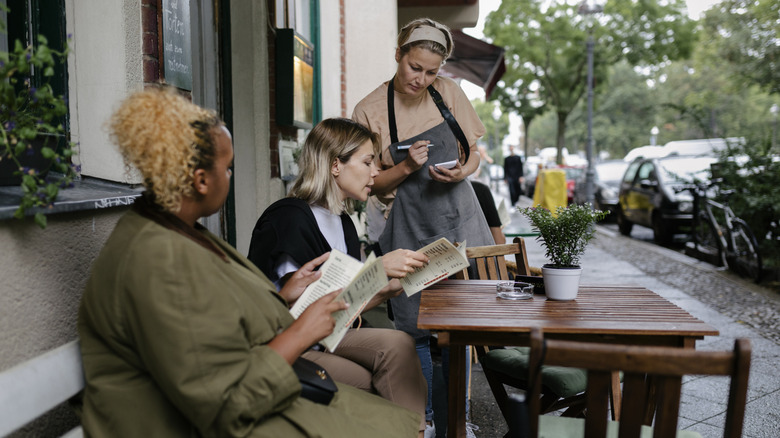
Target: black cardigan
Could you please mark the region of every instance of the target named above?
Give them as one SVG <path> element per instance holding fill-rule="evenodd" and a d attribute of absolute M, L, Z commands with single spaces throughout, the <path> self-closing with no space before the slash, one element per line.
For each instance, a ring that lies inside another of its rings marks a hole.
<path fill-rule="evenodd" d="M 284 198 L 274 203 L 266 209 L 257 222 L 253 231 L 248 256 L 251 261 L 270 278 L 275 278 L 274 268 L 279 257 L 283 254 L 288 254 L 300 266 L 331 250 L 330 246 L 320 230 L 310 206 L 305 201 L 295 198 Z M 348 254 L 360 261 L 360 241 L 355 227 L 351 218 L 344 212 L 341 217 Z"/>

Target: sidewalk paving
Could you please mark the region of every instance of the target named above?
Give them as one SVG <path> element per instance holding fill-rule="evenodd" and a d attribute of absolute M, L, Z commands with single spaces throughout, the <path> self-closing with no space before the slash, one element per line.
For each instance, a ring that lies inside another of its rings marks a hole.
<path fill-rule="evenodd" d="M 731 350 L 737 337 L 750 339 L 752 346 L 751 371 L 743 437 L 772 438 L 780 436 L 780 354 L 780 345 L 733 319 L 716 311 L 683 291 L 664 282 L 662 278 L 650 276 L 631 264 L 618 258 L 605 249 L 612 243 L 625 244 L 627 238 L 599 226 L 596 239 L 607 245 L 590 244 L 582 259 L 583 273 L 581 283 L 634 284 L 643 286 L 659 294 L 688 312 L 719 330 L 721 336 L 707 337 L 697 342 L 696 348 L 703 350 Z M 727 379 L 722 377 L 689 377 L 683 383 L 679 427 L 699 432 L 704 438 L 722 437 L 728 387 Z M 474 369 L 472 383 L 471 422 L 479 426 L 476 437 L 501 437 L 507 429 L 478 364 Z M 717 275 L 716 268 L 674 251 L 645 242 L 631 241 L 630 245 L 641 245 L 640 249 L 656 256 L 660 255 L 668 259 L 670 263 L 684 263 L 699 269 L 702 276 Z M 534 238 L 525 238 L 529 262 L 534 267 L 545 263 L 544 250 Z M 529 228 L 526 218 L 515 209 L 510 208 L 511 223 L 504 229 Z M 497 201 L 509 202 L 505 186 L 499 186 L 499 191 L 493 193 Z M 530 205 L 530 199 L 523 197 L 518 204 L 522 206 Z"/>

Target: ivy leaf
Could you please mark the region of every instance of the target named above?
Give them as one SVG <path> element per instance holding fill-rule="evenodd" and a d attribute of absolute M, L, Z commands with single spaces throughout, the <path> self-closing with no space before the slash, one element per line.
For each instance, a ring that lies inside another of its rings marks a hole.
<path fill-rule="evenodd" d="M 46 216 L 42 213 L 39 212 L 35 214 L 34 218 L 35 222 L 41 229 L 45 229 L 47 225 L 47 220 Z"/>
<path fill-rule="evenodd" d="M 41 153 L 44 158 L 48 160 L 48 159 L 52 159 L 55 155 L 55 151 L 52 149 L 48 147 L 44 147 L 41 149 Z"/>
<path fill-rule="evenodd" d="M 24 174 L 22 177 L 22 183 L 23 187 L 32 192 L 35 192 L 37 188 L 37 185 L 34 177 L 28 174 Z"/>

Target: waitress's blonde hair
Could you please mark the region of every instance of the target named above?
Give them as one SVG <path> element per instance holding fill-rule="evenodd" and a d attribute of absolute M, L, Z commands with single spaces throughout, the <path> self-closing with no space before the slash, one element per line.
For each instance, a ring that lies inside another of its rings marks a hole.
<path fill-rule="evenodd" d="M 349 213 L 353 211 L 353 199 L 347 199 L 343 204 L 340 198 L 340 190 L 331 172 L 332 166 L 336 159 L 343 163 L 347 162 L 361 145 L 368 141 L 376 145 L 376 135 L 364 126 L 350 119 L 342 118 L 330 118 L 322 121 L 315 126 L 306 138 L 298 162 L 299 174 L 288 196 L 301 199 L 310 204 L 316 204 L 329 209 L 333 214 Z"/>
<path fill-rule="evenodd" d="M 410 22 L 401 29 L 397 38 L 397 44 L 402 56 L 407 54 L 413 47 L 420 47 L 428 50 L 431 52 L 442 56 L 442 65 L 448 59 L 452 52 L 454 46 L 452 36 L 449 27 L 428 18 L 419 18 Z M 408 43 L 407 42 L 413 31 L 422 26 L 429 26 L 437 29 L 441 31 L 447 44 L 446 47 L 438 42 L 430 40 L 419 40 Z"/>
<path fill-rule="evenodd" d="M 127 166 L 133 165 L 142 174 L 144 186 L 153 197 L 154 202 L 165 211 L 175 214 L 180 210 L 182 196 L 193 197 L 192 179 L 195 169 L 212 169 L 216 154 L 212 129 L 223 124 L 215 114 L 192 103 L 180 95 L 171 87 L 152 87 L 133 94 L 124 100 L 109 122 L 110 137 L 118 146 Z"/>

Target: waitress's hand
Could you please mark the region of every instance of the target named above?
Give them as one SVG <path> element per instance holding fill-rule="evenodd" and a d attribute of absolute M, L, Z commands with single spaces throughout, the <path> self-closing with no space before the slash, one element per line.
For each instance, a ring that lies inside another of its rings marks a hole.
<path fill-rule="evenodd" d="M 446 183 L 452 183 L 459 182 L 466 178 L 468 175 L 464 168 L 458 160 L 454 168 L 449 169 L 441 167 L 434 167 L 433 165 L 429 166 L 429 174 L 434 181 Z"/>
<path fill-rule="evenodd" d="M 291 305 L 298 299 L 308 285 L 320 278 L 321 272 L 314 270 L 328 259 L 330 253 L 328 252 L 308 262 L 286 278 L 284 285 L 279 292 L 282 297 Z"/>
<path fill-rule="evenodd" d="M 409 149 L 407 158 L 403 161 L 409 169 L 413 172 L 421 168 L 428 160 L 428 145 L 430 142 L 426 140 L 417 140 Z"/>
<path fill-rule="evenodd" d="M 404 249 L 397 249 L 382 256 L 383 267 L 387 276 L 393 278 L 402 278 L 417 268 L 425 266 L 429 260 L 427 256 L 420 252 Z"/>

